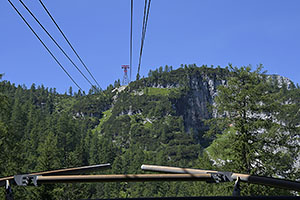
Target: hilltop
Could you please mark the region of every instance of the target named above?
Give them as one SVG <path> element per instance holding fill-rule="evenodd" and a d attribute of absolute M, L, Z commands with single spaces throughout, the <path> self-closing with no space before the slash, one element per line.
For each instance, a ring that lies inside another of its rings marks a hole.
<path fill-rule="evenodd" d="M 68 167 L 88 165 L 102 163 L 111 163 L 113 167 L 108 173 L 141 173 L 140 167 L 143 163 L 184 167 L 194 167 L 208 169 L 222 169 L 229 166 L 216 165 L 217 157 L 213 152 L 218 144 L 224 144 L 223 148 L 229 143 L 228 138 L 217 135 L 208 135 L 207 131 L 211 129 L 208 121 L 217 117 L 221 114 L 214 112 L 215 98 L 218 94 L 218 86 L 226 86 L 230 77 L 236 76 L 230 68 L 197 67 L 196 65 L 186 65 L 174 71 L 169 65 L 149 72 L 148 77 L 132 82 L 126 86 L 121 86 L 119 80 L 100 93 L 92 90 L 87 94 L 80 92 L 73 92 L 70 87 L 69 94 L 59 94 L 53 89 L 32 85 L 30 89 L 4 81 L 0 83 L 0 91 L 4 98 L 1 104 L 0 126 L 1 136 L 0 140 L 2 153 L 0 159 L 1 163 L 0 170 L 1 176 Z M 46 197 L 51 199 L 69 197 L 73 199 L 92 197 L 98 198 L 156 196 L 168 196 L 215 195 L 226 195 L 231 193 L 230 185 L 214 186 L 204 184 L 176 183 L 131 183 L 129 184 L 107 184 L 44 186 L 37 189 L 33 188 L 26 189 L 27 198 L 38 197 Z M 273 88 L 269 89 L 271 93 L 277 94 L 282 89 L 289 101 L 296 102 L 299 110 L 299 88 L 287 79 L 279 76 L 271 76 L 274 81 Z M 263 191 L 269 191 L 269 194 L 292 194 L 288 192 L 261 187 Z M 23 196 L 24 191 L 16 189 L 16 195 Z M 293 178 L 295 173 L 289 177 Z"/>

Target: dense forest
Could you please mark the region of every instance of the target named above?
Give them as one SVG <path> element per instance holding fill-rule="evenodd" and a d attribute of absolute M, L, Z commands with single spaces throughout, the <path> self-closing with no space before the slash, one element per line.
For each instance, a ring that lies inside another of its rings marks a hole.
<path fill-rule="evenodd" d="M 112 163 L 112 169 L 98 173 L 104 174 L 130 174 L 143 173 L 139 167 L 143 164 L 151 164 L 238 172 L 296 180 L 300 177 L 299 163 L 300 159 L 300 88 L 287 79 L 279 76 L 271 76 L 262 71 L 262 65 L 252 70 L 250 66 L 237 68 L 230 65 L 226 68 L 189 65 L 184 65 L 174 71 L 169 65 L 149 72 L 148 77 L 132 82 L 127 86 L 121 86 L 119 80 L 102 91 L 91 89 L 87 94 L 82 91 L 74 92 L 72 88 L 66 94 L 58 94 L 55 89 L 33 84 L 30 88 L 5 81 L 0 82 L 0 177 L 54 169 L 106 163 Z M 38 187 L 13 187 L 15 199 L 64 199 L 97 198 L 182 196 L 232 195 L 233 183 L 212 184 L 200 182 L 153 182 L 151 183 L 110 183 L 42 185 Z M 298 195 L 294 192 L 262 186 L 242 184 L 242 195 Z M 4 189 L 1 190 L 0 198 L 4 199 Z"/>

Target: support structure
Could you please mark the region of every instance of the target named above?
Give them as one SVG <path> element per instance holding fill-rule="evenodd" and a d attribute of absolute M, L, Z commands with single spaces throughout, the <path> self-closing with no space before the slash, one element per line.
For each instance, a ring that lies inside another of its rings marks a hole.
<path fill-rule="evenodd" d="M 6 182 L 5 189 L 6 196 L 5 194 L 6 197 L 6 200 L 13 200 L 13 194 L 10 184 L 9 180 L 4 181 Z"/>
<path fill-rule="evenodd" d="M 121 67 L 124 71 L 124 73 L 122 83 L 124 85 L 128 85 L 129 84 L 128 71 L 129 67 L 130 69 L 129 65 L 122 65 Z"/>
<path fill-rule="evenodd" d="M 236 180 L 234 185 L 233 196 L 240 196 L 240 190 L 241 192 L 240 185 L 240 179 L 239 176 Z"/>

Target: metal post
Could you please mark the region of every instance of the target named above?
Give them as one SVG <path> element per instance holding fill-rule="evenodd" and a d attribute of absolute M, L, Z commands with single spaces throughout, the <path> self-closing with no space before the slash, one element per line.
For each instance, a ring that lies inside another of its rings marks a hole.
<path fill-rule="evenodd" d="M 238 177 L 235 182 L 233 193 L 233 196 L 240 196 L 241 189 L 240 188 L 240 178 Z"/>
<path fill-rule="evenodd" d="M 13 194 L 10 184 L 9 180 L 4 181 L 6 182 L 5 186 L 6 196 L 6 200 L 13 200 Z"/>

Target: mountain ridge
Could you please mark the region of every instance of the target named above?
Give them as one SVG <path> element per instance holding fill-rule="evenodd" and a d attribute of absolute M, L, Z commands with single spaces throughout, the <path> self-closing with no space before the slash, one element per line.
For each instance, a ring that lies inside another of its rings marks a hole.
<path fill-rule="evenodd" d="M 21 86 L 17 87 L 9 82 L 5 81 L 0 82 L 0 93 L 7 99 L 1 108 L 0 117 L 0 138 L 1 148 L 0 161 L 8 165 L 0 165 L 0 175 L 5 176 L 30 172 L 103 163 L 112 163 L 112 169 L 106 173 L 116 173 L 120 174 L 141 173 L 140 165 L 145 163 L 152 164 L 222 170 L 222 166 L 214 165 L 211 158 L 207 153 L 207 148 L 216 138 L 204 135 L 209 128 L 204 122 L 215 117 L 210 107 L 214 102 L 218 86 L 225 85 L 233 73 L 227 68 L 187 65 L 175 70 L 168 66 L 149 72 L 149 76 L 133 82 L 126 86 L 121 86 L 119 80 L 100 93 L 91 90 L 88 94 L 81 92 L 73 92 L 71 87 L 68 94 L 59 94 L 53 89 L 33 85 L 28 89 Z M 213 186 L 202 183 L 190 185 L 189 183 L 130 183 L 128 184 L 104 184 L 84 186 L 79 184 L 58 186 L 50 188 L 42 187 L 38 189 L 26 189 L 28 199 L 45 195 L 50 199 L 65 198 L 75 199 L 82 198 L 116 198 L 125 195 L 133 197 L 150 196 L 173 196 L 208 195 L 226 195 L 231 194 L 231 185 L 221 185 Z M 282 78 L 282 86 L 294 87 L 292 82 Z M 280 190 L 270 190 L 269 194 L 291 194 Z M 24 197 L 22 189 L 16 188 L 16 197 Z M 269 191 L 263 185 L 258 191 Z M 275 80 L 281 80 L 279 76 L 275 76 Z"/>

